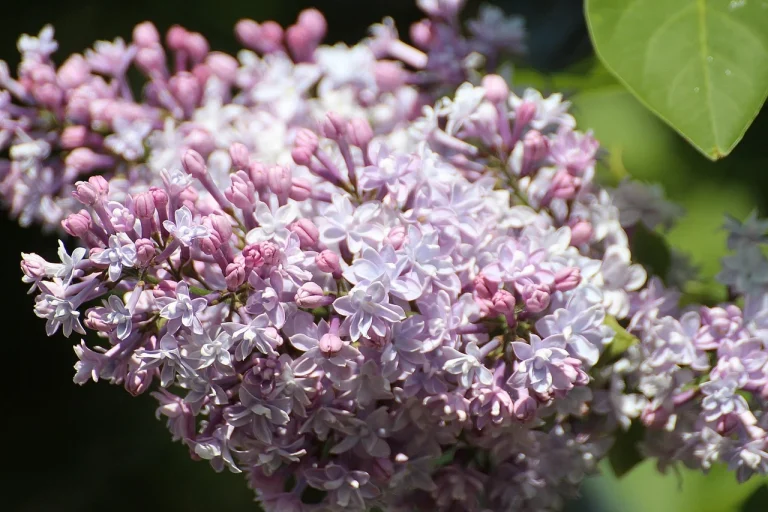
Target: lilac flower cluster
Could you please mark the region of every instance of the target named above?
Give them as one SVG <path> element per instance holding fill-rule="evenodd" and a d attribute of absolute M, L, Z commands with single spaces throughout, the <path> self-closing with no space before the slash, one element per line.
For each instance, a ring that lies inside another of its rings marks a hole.
<path fill-rule="evenodd" d="M 163 45 L 151 23 L 136 26 L 131 44 L 101 42 L 55 69 L 50 57 L 56 48 L 51 28 L 19 42 L 23 57 L 17 80 L 0 68 L 0 151 L 0 195 L 21 222 L 61 228 L 80 243 L 70 254 L 61 242 L 58 263 L 25 253 L 21 265 L 49 334 L 94 331 L 94 338 L 76 345 L 75 383 L 106 380 L 135 394 L 152 393 L 173 437 L 218 471 L 244 472 L 265 510 L 551 510 L 559 508 L 606 454 L 616 432 L 637 417 L 666 433 L 656 443 L 706 454 L 699 466 L 741 455 L 740 474 L 766 470 L 761 410 L 736 391 L 757 392 L 765 387 L 760 305 L 743 314 L 734 306 L 676 316 L 677 298 L 631 259 L 626 227 L 668 225 L 680 213 L 654 190 L 629 182 L 610 192 L 594 184 L 598 144 L 590 133 L 578 132 L 562 95 L 512 90 L 496 71 L 504 58 L 524 51 L 522 22 L 487 7 L 463 34 L 458 23 L 459 0 L 419 0 L 428 17 L 411 28 L 412 47 L 399 39 L 391 19 L 371 28 L 371 37 L 353 47 L 321 45 L 327 27 L 319 11 L 305 10 L 290 28 L 243 19 L 235 32 L 246 48 L 236 58 L 211 50 L 202 35 L 172 26 Z M 723 280 L 737 293 L 760 299 L 763 257 L 743 243 L 763 240 L 765 227 L 755 221 L 733 227 L 734 260 L 726 262 Z M 141 100 L 135 100 L 124 76 L 133 65 L 147 77 Z M 612 347 L 621 324 L 640 339 L 625 351 Z M 679 454 L 655 448 L 654 455 L 689 462 Z"/>

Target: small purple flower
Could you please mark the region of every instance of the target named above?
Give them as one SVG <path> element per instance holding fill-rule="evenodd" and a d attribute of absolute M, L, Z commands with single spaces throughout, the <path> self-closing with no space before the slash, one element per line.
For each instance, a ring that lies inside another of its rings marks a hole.
<path fill-rule="evenodd" d="M 201 238 L 206 238 L 210 236 L 210 232 L 207 227 L 194 221 L 192 213 L 187 206 L 183 206 L 174 213 L 175 222 L 168 220 L 163 222 L 164 228 L 177 240 L 184 246 L 191 246 L 194 241 Z"/>
<path fill-rule="evenodd" d="M 372 282 L 363 281 L 354 286 L 348 295 L 338 298 L 333 304 L 334 310 L 346 317 L 342 327 L 348 330 L 353 341 L 357 341 L 361 336 L 369 337 L 371 331 L 379 336 L 385 336 L 388 328 L 391 324 L 405 318 L 405 311 L 399 306 L 389 303 L 388 283 L 384 280 Z"/>
<path fill-rule="evenodd" d="M 572 358 L 565 349 L 565 344 L 563 339 L 559 337 L 548 338 L 543 340 L 535 334 L 530 334 L 530 344 L 518 341 L 511 343 L 515 356 L 520 360 L 515 372 L 507 383 L 514 387 L 529 387 L 538 393 L 545 394 L 551 391 L 566 391 L 572 389 L 575 383 L 585 384 L 589 379 L 578 366 L 579 361 Z"/>
<path fill-rule="evenodd" d="M 444 358 L 443 369 L 449 373 L 457 376 L 461 386 L 468 389 L 476 380 L 483 385 L 490 385 L 493 381 L 493 375 L 489 369 L 483 365 L 482 360 L 485 358 L 481 351 L 474 342 L 467 344 L 463 353 L 450 347 L 445 347 L 441 349 Z"/>
<path fill-rule="evenodd" d="M 92 262 L 102 265 L 108 265 L 108 275 L 110 281 L 117 281 L 122 274 L 124 267 L 135 268 L 137 261 L 137 252 L 134 244 L 125 234 L 119 235 L 111 235 L 109 239 L 109 244 L 108 248 L 91 257 Z"/>
<path fill-rule="evenodd" d="M 202 334 L 204 330 L 201 322 L 197 315 L 207 306 L 207 299 L 200 297 L 192 299 L 189 294 L 189 288 L 185 281 L 177 283 L 175 293 L 175 298 L 166 297 L 162 297 L 155 299 L 158 305 L 162 308 L 160 312 L 160 316 L 169 320 L 168 325 L 168 331 L 174 333 L 179 330 L 182 326 L 187 328 L 196 334 Z"/>

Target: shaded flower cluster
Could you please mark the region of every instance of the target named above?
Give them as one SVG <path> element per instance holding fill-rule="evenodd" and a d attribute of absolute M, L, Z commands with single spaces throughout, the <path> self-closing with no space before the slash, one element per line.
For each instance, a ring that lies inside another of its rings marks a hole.
<path fill-rule="evenodd" d="M 76 345 L 75 383 L 106 380 L 136 395 L 151 393 L 174 438 L 218 471 L 243 472 L 265 510 L 557 510 L 610 449 L 615 434 L 639 417 L 650 426 L 664 425 L 672 448 L 685 444 L 705 469 L 713 460 L 730 460 L 741 476 L 764 471 L 764 415 L 738 392 L 758 393 L 764 388 L 763 306 L 713 308 L 676 316 L 677 297 L 632 260 L 626 228 L 668 226 L 679 213 L 654 189 L 627 181 L 611 192 L 594 184 L 598 144 L 591 134 L 579 132 L 561 94 L 545 97 L 531 89 L 514 92 L 496 71 L 503 58 L 525 51 L 522 22 L 487 7 L 460 32 L 460 0 L 419 0 L 428 17 L 411 28 L 412 47 L 400 40 L 390 19 L 371 28 L 370 37 L 354 47 L 321 45 L 327 27 L 319 11 L 305 10 L 290 28 L 243 19 L 235 30 L 245 49 L 236 58 L 211 50 L 202 35 L 172 26 L 163 45 L 151 23 L 137 25 L 131 41 L 100 42 L 56 69 L 49 56 L 57 49 L 51 29 L 19 40 L 23 58 L 17 80 L 0 68 L 0 151 L 0 195 L 20 222 L 61 228 L 80 243 L 70 254 L 61 242 L 58 263 L 25 253 L 20 265 L 48 334 L 97 333 Z M 722 279 L 737 293 L 760 299 L 763 258 L 751 249 L 766 233 L 754 220 L 732 228 L 733 261 L 726 261 Z M 134 65 L 148 78 L 136 101 L 124 75 Z M 639 338 L 628 350 L 613 347 L 622 325 Z M 653 454 L 670 461 L 691 459 L 656 447 Z"/>

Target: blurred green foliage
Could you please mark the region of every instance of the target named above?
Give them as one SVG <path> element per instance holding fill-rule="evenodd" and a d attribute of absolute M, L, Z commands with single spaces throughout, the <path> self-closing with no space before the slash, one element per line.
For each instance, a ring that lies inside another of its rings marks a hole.
<path fill-rule="evenodd" d="M 240 474 L 214 474 L 207 463 L 190 461 L 186 448 L 170 441 L 163 422 L 154 419 L 154 401 L 145 396 L 134 399 L 121 390 L 101 383 L 78 387 L 72 384 L 72 341 L 59 336 L 46 339 L 41 322 L 33 316 L 31 299 L 21 298 L 5 306 L 3 317 L 19 319 L 4 328 L 6 381 L 24 392 L 8 393 L 3 430 L 6 459 L 0 485 L 3 509 L 15 512 L 68 512 L 156 510 L 192 512 L 214 510 L 240 511 L 257 510 Z M 712 164 L 646 109 L 594 60 L 582 17 L 581 2 L 573 0 L 500 0 L 493 2 L 528 16 L 533 68 L 516 70 L 516 86 L 534 85 L 546 91 L 563 91 L 569 96 L 581 129 L 593 129 L 608 153 L 600 173 L 613 181 L 626 173 L 638 179 L 662 183 L 669 197 L 685 206 L 689 215 L 672 231 L 663 235 L 666 243 L 688 253 L 702 269 L 703 281 L 695 292 L 712 300 L 722 299 L 722 290 L 712 279 L 725 252 L 725 234 L 719 230 L 724 212 L 743 217 L 755 207 L 768 211 L 768 159 L 764 142 L 768 134 L 768 114 L 762 112 L 732 156 Z M 0 22 L 0 58 L 16 62 L 15 40 L 21 32 L 36 33 L 44 23 L 54 23 L 61 46 L 58 56 L 85 49 L 97 38 L 129 37 L 132 25 L 149 18 L 163 29 L 177 22 L 206 34 L 215 49 L 237 50 L 231 27 L 241 16 L 291 23 L 300 9 L 314 4 L 329 17 L 330 39 L 352 41 L 364 36 L 368 25 L 388 14 L 395 17 L 402 32 L 419 14 L 411 1 L 370 0 L 361 6 L 358 0 L 235 0 L 171 2 L 136 0 L 129 2 L 40 0 L 5 4 Z M 570 511 L 611 512 L 735 512 L 761 482 L 756 479 L 741 487 L 719 467 L 706 477 L 692 472 L 661 474 L 647 461 L 617 480 L 608 464 L 604 465 L 605 476 L 589 479 L 583 499 L 568 506 Z M 56 240 L 2 219 L 0 227 L 8 246 L 0 253 L 0 265 L 9 274 L 7 297 L 23 298 L 27 287 L 13 278 L 20 251 L 33 251 L 53 260 Z M 768 510 L 767 491 L 749 500 L 743 512 Z"/>

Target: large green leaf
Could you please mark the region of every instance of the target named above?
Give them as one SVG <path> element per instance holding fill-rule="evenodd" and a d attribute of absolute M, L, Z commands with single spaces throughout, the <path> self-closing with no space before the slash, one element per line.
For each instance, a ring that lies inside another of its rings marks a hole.
<path fill-rule="evenodd" d="M 727 155 L 737 144 L 759 111 L 768 94 L 768 2 L 759 0 L 587 0 L 585 9 L 590 33 L 598 55 L 611 70 L 637 98 L 680 133 L 705 155 L 714 160 Z"/>

